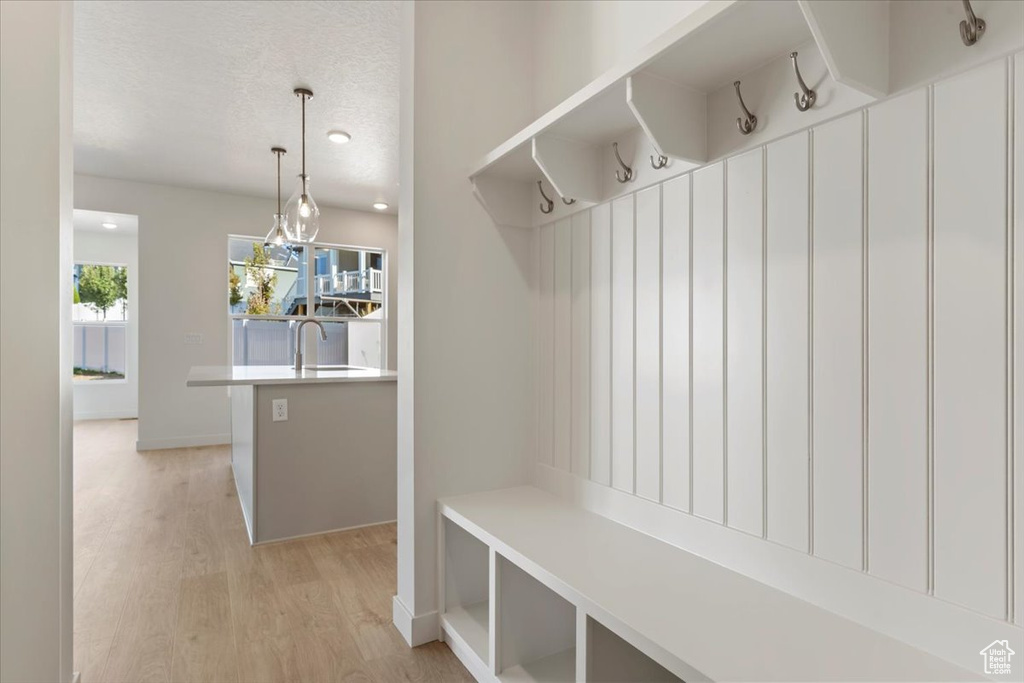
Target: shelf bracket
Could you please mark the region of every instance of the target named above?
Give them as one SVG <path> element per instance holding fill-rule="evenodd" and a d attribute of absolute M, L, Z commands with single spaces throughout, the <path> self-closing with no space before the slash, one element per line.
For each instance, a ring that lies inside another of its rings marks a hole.
<path fill-rule="evenodd" d="M 659 157 L 667 157 L 703 165 L 707 160 L 706 125 L 707 99 L 705 93 L 683 87 L 654 75 L 641 72 L 628 77 L 626 87 L 626 99 L 628 105 Z"/>
<path fill-rule="evenodd" d="M 598 202 L 603 200 L 599 172 L 601 167 L 599 149 L 588 144 L 543 133 L 532 139 L 532 158 L 545 177 L 560 197 L 576 199 L 588 202 Z"/>
<path fill-rule="evenodd" d="M 835 2 L 828 0 L 797 0 L 830 74 L 834 80 L 876 98 L 887 96 L 889 89 L 889 4 L 880 2 Z"/>

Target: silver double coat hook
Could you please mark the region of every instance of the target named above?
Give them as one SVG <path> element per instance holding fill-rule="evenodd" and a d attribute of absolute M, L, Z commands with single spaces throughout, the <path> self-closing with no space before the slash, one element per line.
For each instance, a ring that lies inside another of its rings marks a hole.
<path fill-rule="evenodd" d="M 633 179 L 633 169 L 625 164 L 620 155 L 618 149 L 618 143 L 614 142 L 612 146 L 614 154 L 618 163 L 622 169 L 622 174 L 618 171 L 615 172 L 615 178 L 620 183 L 626 183 Z"/>
<path fill-rule="evenodd" d="M 963 4 L 967 19 L 961 21 L 959 25 L 960 33 L 963 42 L 965 46 L 971 46 L 980 40 L 984 33 L 986 28 L 986 24 L 984 20 L 977 17 L 974 13 L 969 0 L 963 0 Z"/>
<path fill-rule="evenodd" d="M 802 112 L 809 110 L 814 104 L 816 100 L 816 91 L 808 87 L 804 81 L 800 72 L 797 60 L 798 53 L 795 50 L 790 56 L 801 92 L 794 93 L 794 97 L 797 109 Z"/>
<path fill-rule="evenodd" d="M 537 185 L 541 195 L 544 200 L 539 206 L 540 210 L 543 214 L 550 214 L 554 208 L 554 201 L 546 195 L 542 186 L 542 181 L 538 180 Z"/>
<path fill-rule="evenodd" d="M 757 117 L 748 110 L 743 100 L 740 89 L 741 82 L 737 80 L 734 83 L 736 94 L 741 108 L 745 116 L 742 118 L 737 118 L 736 121 L 739 132 L 743 135 L 748 135 L 756 129 L 757 123 Z"/>

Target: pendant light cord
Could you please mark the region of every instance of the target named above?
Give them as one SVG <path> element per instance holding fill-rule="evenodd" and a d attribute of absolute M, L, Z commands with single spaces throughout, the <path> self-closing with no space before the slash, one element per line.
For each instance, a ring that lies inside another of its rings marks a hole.
<path fill-rule="evenodd" d="M 281 151 L 275 151 L 277 158 L 277 215 L 281 214 Z"/>
<path fill-rule="evenodd" d="M 306 174 L 305 159 L 305 134 L 306 130 L 305 123 L 305 106 L 307 97 L 304 93 L 301 95 L 302 107 L 302 174 L 304 178 Z"/>

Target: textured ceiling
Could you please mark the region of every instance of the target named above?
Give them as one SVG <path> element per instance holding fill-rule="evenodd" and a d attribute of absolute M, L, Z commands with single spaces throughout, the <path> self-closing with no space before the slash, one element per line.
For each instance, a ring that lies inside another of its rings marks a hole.
<path fill-rule="evenodd" d="M 73 213 L 73 230 L 78 231 L 84 231 L 117 234 L 138 234 L 138 217 L 130 214 L 108 213 L 86 210 L 75 209 Z M 108 222 L 114 223 L 117 227 L 110 231 L 102 225 Z"/>
<path fill-rule="evenodd" d="M 76 172 L 102 176 L 266 196 L 275 196 L 275 159 L 269 148 L 277 144 L 289 149 L 282 161 L 282 195 L 286 202 L 300 168 L 300 100 L 291 93 L 299 85 L 311 88 L 316 95 L 307 103 L 307 165 L 313 197 L 321 204 L 365 210 L 377 199 L 398 207 L 398 128 L 399 2 L 318 2 L 230 1 L 116 2 L 76 1 L 74 23 L 74 131 Z M 342 129 L 354 136 L 349 144 L 337 145 L 325 137 L 331 129 Z"/>

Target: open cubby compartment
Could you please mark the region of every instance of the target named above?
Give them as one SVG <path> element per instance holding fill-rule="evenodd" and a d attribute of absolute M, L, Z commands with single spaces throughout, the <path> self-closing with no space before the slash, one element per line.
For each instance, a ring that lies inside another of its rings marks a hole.
<path fill-rule="evenodd" d="M 547 683 L 574 683 L 576 679 L 576 607 L 526 572 L 499 554 L 496 558 L 496 631 L 496 666 L 499 680 L 505 683 L 542 682 Z"/>
<path fill-rule="evenodd" d="M 469 174 L 475 195 L 498 226 L 534 228 L 589 207 L 657 183 L 710 162 L 731 156 L 856 110 L 890 94 L 899 93 L 1024 48 L 1024 2 L 991 2 L 977 8 L 987 27 L 983 39 L 968 48 L 961 41 L 957 24 L 965 17 L 959 2 L 861 2 L 853 0 L 733 0 L 703 5 L 486 155 Z M 790 54 L 795 52 L 802 79 L 817 96 L 811 108 L 799 111 L 793 96 L 800 92 Z M 743 135 L 736 123 L 743 115 L 734 83 L 739 80 L 744 106 L 757 118 L 753 130 Z M 612 145 L 632 174 L 625 183 L 615 178 L 623 172 Z"/>
<path fill-rule="evenodd" d="M 586 621 L 586 669 L 585 680 L 589 683 L 620 683 L 624 681 L 643 681 L 649 683 L 657 683 L 683 680 L 615 633 L 588 615 Z"/>
<path fill-rule="evenodd" d="M 448 518 L 442 516 L 443 572 L 443 610 L 441 621 L 446 637 L 454 646 L 469 650 L 478 657 L 482 666 L 487 666 L 489 659 L 489 614 L 490 552 L 488 546 Z"/>

